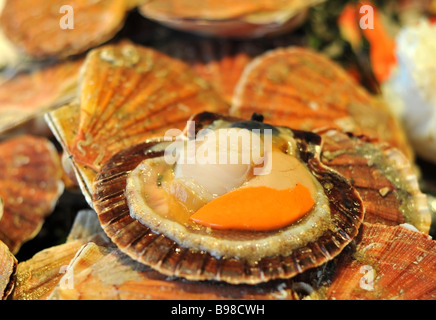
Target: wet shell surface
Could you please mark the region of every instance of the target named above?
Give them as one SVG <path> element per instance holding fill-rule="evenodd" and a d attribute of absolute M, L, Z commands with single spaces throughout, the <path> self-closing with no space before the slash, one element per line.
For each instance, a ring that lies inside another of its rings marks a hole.
<path fill-rule="evenodd" d="M 172 225 L 175 230 L 179 228 L 187 232 L 188 240 L 204 236 L 205 229 L 195 230 L 187 227 L 180 222 L 162 217 L 161 223 L 156 217 L 149 221 L 138 220 L 132 217 L 141 209 L 140 202 L 128 201 L 126 189 L 130 173 L 145 160 L 158 159 L 163 156 L 165 144 L 158 141 L 143 143 L 120 152 L 111 158 L 102 168 L 95 180 L 94 207 L 105 232 L 120 249 L 134 259 L 149 266 L 166 275 L 183 277 L 192 280 L 217 280 L 232 283 L 258 283 L 280 278 L 290 278 L 308 269 L 321 265 L 341 252 L 356 234 L 363 217 L 364 210 L 359 195 L 343 177 L 321 164 L 319 157 L 321 138 L 316 134 L 298 131 L 291 131 L 297 144 L 298 156 L 319 186 L 319 192 L 325 195 L 327 203 L 323 211 L 323 223 L 318 222 L 321 230 L 304 230 L 308 236 L 303 240 L 298 240 L 294 243 L 285 245 L 274 253 L 269 252 L 268 244 L 272 238 L 286 243 L 287 239 L 280 239 L 280 232 L 288 232 L 292 240 L 292 229 L 309 227 L 303 222 L 270 232 L 209 232 L 208 238 L 215 238 L 218 250 L 222 244 L 227 248 L 234 239 L 236 243 L 249 246 L 253 239 L 259 242 L 260 247 L 266 247 L 266 252 L 252 248 L 255 261 L 237 250 L 234 256 L 220 256 L 213 252 L 204 250 L 194 245 L 186 247 L 174 240 L 174 233 L 169 236 L 164 233 L 156 232 L 155 226 Z M 203 113 L 194 118 L 197 128 L 202 128 L 223 118 L 217 114 Z M 314 213 L 307 216 L 308 221 L 318 215 Z"/>
<path fill-rule="evenodd" d="M 282 33 L 296 28 L 304 21 L 307 13 L 307 9 L 324 1 L 320 0 L 303 1 L 299 0 L 267 1 L 240 1 L 236 3 L 229 1 L 213 1 L 201 2 L 194 0 L 185 1 L 181 2 L 172 0 L 162 0 L 158 1 L 147 1 L 139 7 L 142 14 L 149 19 L 154 20 L 173 28 L 191 32 L 222 37 L 235 38 L 253 38 Z"/>
<path fill-rule="evenodd" d="M 178 300 L 182 297 L 184 300 L 253 299 L 271 299 L 292 300 L 297 299 L 297 295 L 292 291 L 289 281 L 271 282 L 254 286 L 250 285 L 232 285 L 224 283 L 188 281 L 176 278 L 171 279 L 145 265 L 133 260 L 116 248 L 98 245 L 90 241 L 82 248 L 71 262 L 70 275 L 64 275 L 61 279 L 62 285 L 58 285 L 47 298 L 51 300 Z M 74 282 L 72 286 L 66 285 L 72 278 Z"/>
<path fill-rule="evenodd" d="M 187 64 L 167 56 L 153 49 L 128 43 L 123 43 L 118 45 L 110 45 L 95 49 L 89 53 L 84 64 L 80 81 L 80 119 L 75 140 L 69 149 L 74 161 L 98 171 L 101 165 L 118 151 L 154 136 L 163 136 L 168 129 L 178 128 L 182 130 L 191 114 L 203 111 L 226 112 L 228 106 L 210 86 L 206 81 L 193 73 Z"/>
<path fill-rule="evenodd" d="M 59 157 L 52 143 L 44 138 L 25 135 L 6 140 L 0 143 L 0 152 L 2 156 L 0 160 L 0 196 L 4 203 L 4 212 L 0 224 L 0 239 L 10 248 L 11 252 L 16 253 L 22 244 L 35 236 L 39 231 L 44 221 L 45 217 L 51 213 L 57 201 L 64 189 L 61 179 L 62 175 L 62 170 Z"/>
<path fill-rule="evenodd" d="M 282 125 L 301 130 L 312 130 L 320 128 L 336 128 L 345 132 L 351 132 L 357 135 L 362 134 L 385 141 L 398 148 L 411 160 L 413 153 L 403 130 L 396 119 L 382 101 L 372 96 L 338 65 L 324 55 L 302 47 L 276 48 L 263 54 L 252 61 L 245 69 L 236 89 L 230 113 L 235 116 L 245 118 L 256 112 L 264 115 L 265 120 L 275 125 Z"/>
<path fill-rule="evenodd" d="M 4 300 L 8 298 L 14 287 L 15 283 L 15 275 L 17 267 L 17 261 L 14 255 L 10 252 L 8 247 L 4 243 L 0 241 L 0 300 Z"/>
<path fill-rule="evenodd" d="M 323 163 L 346 177 L 359 193 L 362 198 L 365 209 L 365 222 L 378 223 L 389 225 L 396 225 L 407 223 L 412 225 L 422 232 L 429 234 L 431 218 L 426 195 L 421 192 L 416 174 L 412 168 L 412 163 L 397 149 L 387 144 L 382 144 L 362 136 L 358 137 L 335 130 L 320 130 L 316 132 L 323 138 L 323 149 L 321 158 Z"/>
<path fill-rule="evenodd" d="M 68 290 L 72 289 L 74 284 L 74 280 L 71 276 L 72 271 L 69 267 L 71 262 L 78 253 L 88 242 L 92 242 L 100 246 L 109 247 L 113 246 L 107 238 L 101 229 L 95 212 L 88 210 L 83 210 L 78 213 L 66 242 L 62 244 L 45 249 L 37 253 L 31 258 L 18 264 L 15 288 L 11 297 L 12 300 L 43 300 L 48 298 L 56 287 L 60 286 Z"/>
<path fill-rule="evenodd" d="M 20 73 L 0 85 L 0 132 L 10 129 L 26 121 L 34 118 L 53 108 L 61 106 L 76 96 L 79 70 L 84 60 L 79 59 L 77 60 L 65 61 L 39 69 L 32 71 Z"/>
<path fill-rule="evenodd" d="M 27 0 L 21 1 L 7 0 L 0 21 L 2 28 L 9 39 L 21 50 L 27 55 L 39 59 L 44 59 L 53 57 L 62 58 L 82 53 L 91 48 L 111 39 L 123 25 L 126 13 L 129 8 L 128 1 L 121 0 L 97 1 L 88 1 L 74 0 L 67 3 L 59 0 L 43 0 L 39 1 Z"/>
<path fill-rule="evenodd" d="M 363 223 L 359 234 L 356 238 L 356 247 L 347 254 L 340 255 L 332 282 L 326 294 L 327 299 L 348 300 L 367 300 L 384 299 L 407 300 L 434 300 L 436 296 L 436 271 L 434 267 L 436 263 L 436 250 L 435 241 L 423 233 L 411 230 L 404 226 L 391 226 Z"/>

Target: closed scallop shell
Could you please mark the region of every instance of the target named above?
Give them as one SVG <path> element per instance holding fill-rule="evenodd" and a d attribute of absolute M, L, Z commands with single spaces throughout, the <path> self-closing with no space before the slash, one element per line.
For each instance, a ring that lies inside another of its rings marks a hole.
<path fill-rule="evenodd" d="M 38 252 L 31 258 L 18 264 L 15 289 L 11 297 L 12 300 L 42 300 L 47 299 L 56 287 L 60 286 L 68 290 L 73 289 L 75 279 L 71 277 L 72 271 L 70 267 L 71 262 L 81 249 L 85 245 L 90 242 L 107 247 L 113 246 L 104 234 L 99 226 L 96 214 L 90 210 L 83 210 L 78 213 L 66 242 L 62 244 L 48 248 Z"/>
<path fill-rule="evenodd" d="M 338 131 L 326 129 L 317 131 L 323 139 L 323 150 L 321 158 L 323 163 L 346 177 L 359 193 L 362 198 L 365 208 L 365 222 L 378 223 L 392 226 L 407 223 L 412 225 L 422 232 L 429 234 L 431 222 L 431 216 L 426 195 L 421 191 L 416 173 L 413 169 L 412 164 L 401 151 L 385 143 L 380 143 L 363 136 L 355 136 Z"/>
<path fill-rule="evenodd" d="M 193 73 L 187 64 L 167 56 L 153 49 L 127 43 L 116 45 L 110 45 L 95 49 L 89 53 L 84 64 L 80 81 L 80 120 L 74 142 L 70 149 L 75 161 L 92 168 L 97 171 L 103 163 L 115 153 L 138 142 L 154 136 L 163 136 L 168 129 L 182 129 L 191 115 L 204 110 L 220 112 L 227 111 L 228 106 L 210 86 L 207 82 Z"/>
<path fill-rule="evenodd" d="M 76 96 L 79 73 L 79 71 L 84 59 L 78 59 L 74 60 L 68 60 L 34 70 L 19 73 L 13 77 L 4 82 L 0 86 L 0 132 L 13 128 L 29 120 L 36 118 L 49 110 L 64 104 Z"/>
<path fill-rule="evenodd" d="M 93 203 L 104 231 L 120 249 L 134 259 L 149 266 L 166 275 L 183 277 L 189 280 L 217 280 L 235 284 L 255 284 L 274 279 L 290 278 L 306 270 L 323 264 L 341 252 L 357 233 L 364 214 L 364 210 L 359 196 L 345 178 L 321 164 L 318 158 L 321 140 L 319 136 L 308 132 L 294 131 L 300 150 L 300 157 L 323 187 L 328 200 L 332 218 L 332 227 L 311 242 L 290 251 L 286 254 L 262 258 L 255 262 L 229 257 L 218 258 L 205 251 L 184 247 L 162 234 L 156 233 L 131 216 L 125 193 L 127 175 L 145 159 L 162 156 L 163 151 L 154 151 L 150 149 L 158 144 L 159 140 L 142 143 L 115 154 L 101 169 L 95 181 Z M 201 128 L 214 119 L 224 119 L 219 114 L 203 113 L 193 118 L 196 123 L 196 128 Z"/>
<path fill-rule="evenodd" d="M 23 135 L 0 142 L 0 152 L 2 156 L 0 160 L 0 196 L 4 202 L 4 213 L 0 223 L 0 239 L 10 248 L 11 252 L 16 253 L 23 243 L 33 238 L 39 231 L 46 217 L 51 213 L 64 189 L 62 181 L 62 171 L 59 156 L 52 143 L 44 138 L 27 135 Z"/>
<path fill-rule="evenodd" d="M 436 242 L 426 235 L 402 226 L 389 226 L 378 224 L 363 223 L 359 234 L 356 238 L 356 244 L 354 249 L 350 248 L 348 254 L 341 255 L 338 260 L 336 269 L 331 283 L 326 293 L 326 299 L 347 300 L 373 300 L 380 299 L 411 300 L 434 300 L 436 296 L 436 272 L 434 267 L 436 263 Z"/>
<path fill-rule="evenodd" d="M 93 47 L 101 44 L 111 39 L 123 25 L 126 17 L 126 13 L 130 8 L 131 4 L 126 0 L 90 1 L 73 0 L 68 2 L 57 0 L 43 0 L 37 1 L 29 0 L 19 1 L 7 0 L 0 19 L 1 26 L 8 38 L 22 51 L 27 55 L 37 59 L 62 58 L 82 53 Z"/>
<path fill-rule="evenodd" d="M 413 159 L 413 153 L 402 128 L 383 101 L 371 95 L 338 65 L 324 55 L 302 47 L 287 47 L 274 49 L 254 59 L 245 69 L 236 89 L 230 113 L 235 116 L 246 118 L 255 112 L 264 115 L 265 120 L 275 125 L 282 125 L 301 130 L 312 130 L 325 127 L 334 128 L 359 135 L 363 134 L 387 142 L 401 150 L 409 159 Z"/>
<path fill-rule="evenodd" d="M 182 297 L 185 300 L 261 299 L 266 300 L 272 299 L 291 300 L 299 298 L 293 291 L 289 280 L 274 281 L 254 286 L 250 285 L 232 285 L 221 282 L 193 281 L 177 278 L 169 278 L 147 266 L 133 260 L 116 248 L 110 247 L 89 242 L 80 250 L 71 263 L 71 274 L 62 276 L 61 283 L 67 283 L 68 279 L 74 279 L 74 285 L 70 287 L 63 285 L 58 285 L 47 299 L 56 300 L 178 300 Z"/>
<path fill-rule="evenodd" d="M 8 247 L 0 240 L 0 300 L 6 300 L 12 291 L 15 285 L 15 277 L 17 266 L 17 261 L 14 255 L 10 252 Z"/>
<path fill-rule="evenodd" d="M 146 17 L 173 28 L 201 34 L 232 38 L 254 38 L 284 33 L 300 26 L 305 19 L 309 8 L 324 1 L 322 0 L 312 0 L 308 1 L 294 0 L 270 1 L 261 0 L 253 1 L 240 1 L 236 3 L 231 1 L 200 1 L 194 0 L 184 1 L 164 0 L 156 1 L 147 1 L 139 7 L 142 14 Z"/>

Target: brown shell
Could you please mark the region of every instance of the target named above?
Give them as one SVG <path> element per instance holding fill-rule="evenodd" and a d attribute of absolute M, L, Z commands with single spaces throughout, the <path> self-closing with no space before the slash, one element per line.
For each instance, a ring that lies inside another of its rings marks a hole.
<path fill-rule="evenodd" d="M 191 115 L 197 112 L 206 110 L 226 113 L 228 106 L 203 79 L 194 74 L 187 64 L 167 56 L 153 49 L 129 43 L 123 43 L 118 45 L 110 45 L 95 49 L 89 53 L 84 64 L 80 81 L 80 120 L 74 143 L 68 147 L 76 162 L 98 171 L 101 165 L 118 151 L 154 136 L 163 136 L 168 129 L 178 128 L 182 129 Z"/>
<path fill-rule="evenodd" d="M 64 104 L 75 96 L 77 91 L 78 73 L 83 62 L 82 58 L 77 60 L 65 61 L 60 63 L 36 70 L 19 74 L 0 85 L 0 132 L 7 130 L 37 116 L 42 114 L 52 108 Z"/>
<path fill-rule="evenodd" d="M 128 173 L 135 168 L 142 160 L 162 155 L 162 152 L 151 152 L 149 148 L 159 143 L 155 141 L 143 143 L 120 152 L 113 157 L 103 166 L 96 179 L 94 187 L 94 206 L 104 230 L 111 240 L 124 252 L 136 260 L 152 267 L 165 275 L 184 277 L 190 280 L 217 280 L 233 283 L 258 283 L 279 278 L 290 278 L 308 269 L 321 265 L 341 252 L 357 233 L 364 211 L 359 195 L 342 176 L 322 165 L 318 158 L 320 139 L 318 135 L 309 132 L 293 131 L 300 147 L 300 156 L 314 176 L 320 181 L 329 200 L 332 219 L 335 229 L 326 231 L 317 241 L 294 250 L 287 256 L 265 257 L 254 263 L 230 257 L 218 259 L 206 252 L 182 247 L 162 234 L 157 234 L 131 217 L 124 191 Z M 215 114 L 203 113 L 193 119 L 198 123 L 195 128 L 201 128 L 209 121 L 222 117 Z"/>
<path fill-rule="evenodd" d="M 43 59 L 52 57 L 63 58 L 81 53 L 112 38 L 123 25 L 129 5 L 128 1 L 121 0 L 91 1 L 72 0 L 67 2 L 59 0 L 43 0 L 39 1 L 29 0 L 14 1 L 8 0 L 3 10 L 0 22 L 5 33 L 14 44 L 28 55 L 38 59 Z M 60 24 L 63 18 L 68 18 L 68 23 L 74 22 L 73 29 L 63 29 Z M 60 12 L 61 7 L 68 4 L 73 9 L 72 16 L 66 16 L 68 12 Z"/>
<path fill-rule="evenodd" d="M 246 0 L 236 2 L 227 0 L 221 1 L 202 1 L 190 0 L 181 2 L 172 0 L 147 1 L 139 7 L 142 14 L 149 19 L 157 21 L 170 27 L 191 32 L 222 37 L 251 38 L 280 34 L 296 28 L 305 20 L 308 8 L 324 1 L 316 0 L 304 1 L 298 0 L 268 1 L 262 0 L 250 1 Z"/>
<path fill-rule="evenodd" d="M 6 140 L 0 143 L 0 185 L 0 196 L 4 202 L 4 212 L 3 217 L 0 221 L 0 239 L 10 248 L 11 252 L 16 253 L 22 244 L 35 236 L 39 231 L 46 216 L 50 214 L 63 191 L 63 185 L 61 181 L 62 171 L 59 157 L 52 143 L 44 138 L 25 135 Z"/>
<path fill-rule="evenodd" d="M 275 125 L 281 125 L 302 130 L 312 130 L 326 127 L 335 128 L 358 135 L 362 134 L 388 142 L 403 151 L 408 158 L 412 160 L 413 155 L 403 130 L 396 119 L 382 101 L 372 96 L 338 65 L 323 55 L 306 48 L 298 47 L 287 47 L 274 49 L 254 59 L 246 68 L 237 86 L 233 100 L 231 114 L 238 117 L 249 118 L 254 112 L 264 114 L 265 120 Z"/>
<path fill-rule="evenodd" d="M 7 299 L 13 289 L 15 285 L 15 275 L 17 267 L 17 261 L 14 255 L 10 252 L 8 247 L 0 240 L 0 300 Z"/>
<path fill-rule="evenodd" d="M 382 299 L 413 300 L 417 299 L 426 300 L 436 300 L 436 242 L 424 234 L 406 228 L 402 226 L 391 226 L 363 223 L 359 234 L 356 238 L 356 247 L 347 254 L 341 255 L 338 261 L 334 276 L 326 294 L 327 299 L 346 300 L 366 299 L 367 300 Z"/>
<path fill-rule="evenodd" d="M 321 158 L 323 163 L 346 177 L 359 193 L 362 198 L 365 209 L 365 222 L 380 223 L 387 225 L 396 225 L 404 223 L 408 223 L 413 225 L 422 232 L 429 234 L 431 215 L 427 202 L 426 195 L 421 192 L 416 175 L 409 160 L 397 149 L 387 144 L 381 144 L 362 136 L 358 137 L 335 130 L 318 130 L 323 140 L 323 149 Z"/>

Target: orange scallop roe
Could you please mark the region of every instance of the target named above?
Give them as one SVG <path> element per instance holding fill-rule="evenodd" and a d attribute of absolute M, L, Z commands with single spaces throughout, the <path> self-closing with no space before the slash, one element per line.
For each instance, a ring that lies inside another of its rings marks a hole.
<path fill-rule="evenodd" d="M 213 200 L 194 213 L 190 218 L 194 222 L 214 229 L 227 230 L 242 230 L 269 231 L 285 227 L 293 223 L 304 216 L 314 205 L 314 201 L 308 188 L 298 183 L 294 188 L 289 188 L 281 190 L 265 186 L 261 186 L 241 188 L 227 193 Z"/>

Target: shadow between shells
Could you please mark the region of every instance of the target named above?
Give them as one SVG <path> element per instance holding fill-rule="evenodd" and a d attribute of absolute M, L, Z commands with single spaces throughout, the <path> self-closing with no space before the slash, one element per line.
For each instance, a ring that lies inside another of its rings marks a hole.
<path fill-rule="evenodd" d="M 234 257 L 225 257 L 217 258 L 205 251 L 183 247 L 165 235 L 157 233 L 130 216 L 129 206 L 125 194 L 126 180 L 130 172 L 145 159 L 162 156 L 164 152 L 149 150 L 162 141 L 158 139 L 150 140 L 119 152 L 103 165 L 96 178 L 94 185 L 93 203 L 104 231 L 119 248 L 135 260 L 147 265 L 164 274 L 198 281 L 207 280 L 222 281 L 233 284 L 254 284 L 276 279 L 290 278 L 309 269 L 319 266 L 334 258 L 346 247 L 357 234 L 364 217 L 364 208 L 359 194 L 344 177 L 321 163 L 320 156 L 322 142 L 320 136 L 309 132 L 293 130 L 298 146 L 300 158 L 323 187 L 325 193 L 329 200 L 332 225 L 315 241 L 307 243 L 283 255 L 265 257 L 253 263 Z M 202 128 L 201 116 L 200 123 L 195 127 Z M 199 121 L 196 116 L 195 121 Z"/>

